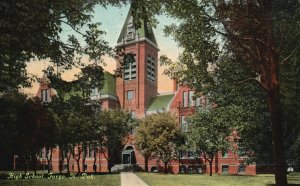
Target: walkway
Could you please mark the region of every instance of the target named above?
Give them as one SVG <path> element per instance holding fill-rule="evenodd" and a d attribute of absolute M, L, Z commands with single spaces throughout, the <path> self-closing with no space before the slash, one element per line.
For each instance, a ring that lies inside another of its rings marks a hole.
<path fill-rule="evenodd" d="M 131 172 L 121 172 L 121 186 L 148 186 L 147 184 L 143 182 L 140 178 L 133 173 Z"/>

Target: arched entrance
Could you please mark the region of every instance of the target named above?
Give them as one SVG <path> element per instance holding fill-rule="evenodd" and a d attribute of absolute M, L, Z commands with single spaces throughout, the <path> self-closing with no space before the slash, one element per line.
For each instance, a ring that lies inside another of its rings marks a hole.
<path fill-rule="evenodd" d="M 122 164 L 136 164 L 136 160 L 133 146 L 127 146 L 122 152 Z"/>

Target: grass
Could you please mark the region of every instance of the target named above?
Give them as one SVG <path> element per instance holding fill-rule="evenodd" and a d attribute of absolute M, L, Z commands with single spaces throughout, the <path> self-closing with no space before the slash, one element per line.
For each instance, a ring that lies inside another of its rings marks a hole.
<path fill-rule="evenodd" d="M 87 185 L 108 186 L 119 186 L 121 185 L 120 180 L 120 175 L 118 174 L 104 174 L 94 175 L 91 177 L 91 174 L 88 174 L 90 177 L 86 177 L 81 175 L 73 177 L 64 176 L 67 174 L 61 174 L 63 175 L 56 174 L 52 175 L 51 179 L 45 178 L 49 175 L 45 174 L 43 179 L 25 179 L 24 180 L 25 176 L 23 173 L 23 179 L 10 179 L 0 180 L 0 186 L 4 185 L 13 186 L 17 185 L 18 186 L 54 186 L 64 186 L 83 185 Z"/>
<path fill-rule="evenodd" d="M 214 175 L 211 177 L 207 175 L 202 175 L 196 174 L 192 175 L 186 174 L 175 175 L 171 174 L 163 175 L 165 174 L 149 173 L 137 173 L 138 176 L 146 183 L 150 186 L 199 186 L 256 186 L 266 186 L 274 184 L 274 175 L 268 174 L 253 176 L 234 176 L 224 175 L 220 176 L 218 175 Z M 289 184 L 296 185 L 300 185 L 300 173 L 295 173 L 288 175 Z"/>

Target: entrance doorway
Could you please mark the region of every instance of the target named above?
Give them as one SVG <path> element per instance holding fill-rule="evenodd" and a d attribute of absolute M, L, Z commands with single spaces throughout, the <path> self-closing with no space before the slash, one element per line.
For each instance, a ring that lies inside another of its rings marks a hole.
<path fill-rule="evenodd" d="M 122 164 L 136 164 L 136 160 L 134 150 L 135 149 L 131 146 L 127 146 L 122 152 Z"/>

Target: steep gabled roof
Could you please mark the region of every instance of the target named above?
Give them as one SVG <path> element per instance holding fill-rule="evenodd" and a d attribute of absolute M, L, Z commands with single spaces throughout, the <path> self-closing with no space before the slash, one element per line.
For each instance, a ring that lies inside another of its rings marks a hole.
<path fill-rule="evenodd" d="M 147 109 L 147 111 L 153 111 L 162 110 L 166 109 L 164 110 L 169 110 L 169 106 L 174 96 L 174 94 L 168 94 L 164 95 L 159 95 L 151 98 L 149 106 Z"/>
<path fill-rule="evenodd" d="M 116 83 L 115 76 L 112 74 L 106 71 L 104 73 L 104 83 L 102 89 L 100 91 L 101 95 L 106 95 L 108 94 L 112 96 L 117 97 L 116 92 Z M 83 92 L 81 91 L 77 91 L 71 90 L 70 92 L 66 92 L 61 95 L 65 100 L 70 99 L 71 96 L 83 96 Z"/>
<path fill-rule="evenodd" d="M 114 75 L 106 71 L 104 75 L 104 83 L 103 87 L 100 92 L 101 92 L 102 95 L 109 94 L 115 96 L 116 96 L 116 80 Z"/>
<path fill-rule="evenodd" d="M 152 45 L 153 44 L 157 49 L 157 42 L 154 33 L 150 24 L 145 20 L 141 19 L 141 27 L 136 30 L 136 33 L 138 33 L 138 38 L 141 40 L 146 39 L 150 41 Z M 127 35 L 127 28 L 128 22 L 129 22 L 133 12 L 132 9 L 132 7 L 130 7 L 130 8 L 125 21 L 122 29 L 118 39 L 117 41 L 118 45 L 127 44 L 122 42 L 125 41 L 126 41 Z"/>

